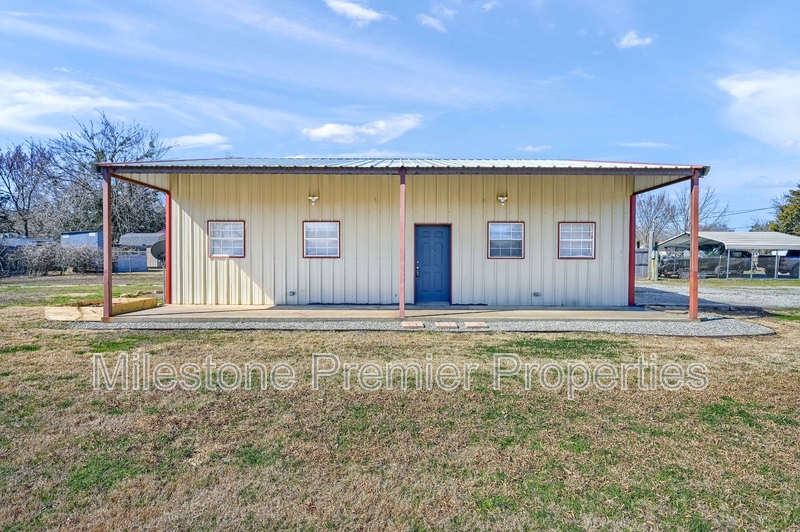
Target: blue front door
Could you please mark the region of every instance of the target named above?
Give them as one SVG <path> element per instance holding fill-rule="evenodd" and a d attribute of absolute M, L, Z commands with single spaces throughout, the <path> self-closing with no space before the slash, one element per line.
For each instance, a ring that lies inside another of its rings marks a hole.
<path fill-rule="evenodd" d="M 440 225 L 417 225 L 415 229 L 415 303 L 435 302 L 450 303 L 451 297 L 451 241 L 450 226 Z"/>

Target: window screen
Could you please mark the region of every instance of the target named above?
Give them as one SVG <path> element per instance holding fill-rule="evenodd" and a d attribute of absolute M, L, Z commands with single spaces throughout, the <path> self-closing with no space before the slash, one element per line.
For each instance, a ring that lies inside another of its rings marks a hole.
<path fill-rule="evenodd" d="M 595 225 L 592 223 L 559 223 L 559 258 L 577 258 L 592 259 L 595 255 Z"/>
<path fill-rule="evenodd" d="M 208 224 L 210 249 L 209 254 L 213 257 L 244 257 L 244 221 L 209 221 Z"/>
<path fill-rule="evenodd" d="M 304 222 L 304 257 L 339 257 L 339 222 Z"/>
<path fill-rule="evenodd" d="M 509 223 L 489 222 L 489 250 L 488 254 L 489 258 L 523 258 L 523 248 L 524 224 L 520 222 L 514 223 Z"/>

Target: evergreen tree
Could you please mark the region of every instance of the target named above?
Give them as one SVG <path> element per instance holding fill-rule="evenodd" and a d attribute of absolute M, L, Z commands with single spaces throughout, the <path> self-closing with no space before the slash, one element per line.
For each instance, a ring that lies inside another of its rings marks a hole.
<path fill-rule="evenodd" d="M 771 230 L 794 235 L 800 236 L 800 183 L 797 188 L 791 190 L 775 201 L 776 213 L 776 221 L 771 224 Z"/>

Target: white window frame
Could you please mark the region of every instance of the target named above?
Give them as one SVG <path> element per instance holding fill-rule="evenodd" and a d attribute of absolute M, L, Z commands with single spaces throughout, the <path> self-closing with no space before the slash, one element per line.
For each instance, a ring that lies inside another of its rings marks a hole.
<path fill-rule="evenodd" d="M 209 220 L 207 228 L 208 236 L 208 255 L 212 258 L 244 258 L 246 254 L 245 243 L 245 222 L 242 220 Z M 241 254 L 217 252 L 215 252 L 215 244 L 226 244 L 224 243 L 233 244 L 228 247 L 237 250 L 236 243 L 240 243 Z M 228 235 L 215 233 L 220 229 L 229 231 Z M 228 228 L 220 227 L 224 224 L 228 224 Z M 235 236 L 237 232 L 241 236 Z M 240 231 L 235 230 L 240 227 Z"/>
<path fill-rule="evenodd" d="M 596 222 L 559 222 L 558 227 L 558 258 L 565 260 L 592 260 L 596 258 Z M 565 229 L 569 228 L 569 237 L 565 238 Z M 577 236 L 574 234 L 576 229 L 580 230 Z M 587 228 L 590 236 L 586 236 Z"/>
<path fill-rule="evenodd" d="M 487 235 L 487 259 L 524 259 L 525 255 L 525 223 L 520 221 L 506 222 L 494 221 L 496 222 L 488 222 Z M 492 241 L 503 242 L 520 242 L 520 255 L 516 256 L 492 255 Z M 492 226 L 499 225 L 519 226 L 520 232 L 520 238 L 492 238 Z"/>
<path fill-rule="evenodd" d="M 340 258 L 341 254 L 341 225 L 339 221 L 328 220 L 330 221 L 303 221 L 303 258 L 317 259 L 334 258 Z M 335 241 L 336 249 L 336 254 L 327 254 L 323 255 L 317 254 L 308 254 L 309 242 L 314 241 Z M 320 237 L 316 236 L 308 237 L 308 225 L 321 225 L 323 224 L 327 225 L 329 230 L 331 226 L 335 226 L 336 232 L 335 238 L 330 236 Z"/>

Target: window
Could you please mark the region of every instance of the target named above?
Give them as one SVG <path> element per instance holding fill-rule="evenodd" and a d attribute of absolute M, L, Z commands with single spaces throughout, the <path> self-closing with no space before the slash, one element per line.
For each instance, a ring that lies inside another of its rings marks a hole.
<path fill-rule="evenodd" d="M 489 243 L 488 258 L 524 258 L 524 248 L 523 244 L 524 234 L 524 224 L 520 222 L 507 223 L 489 222 L 488 237 Z"/>
<path fill-rule="evenodd" d="M 595 225 L 593 222 L 575 223 L 567 223 L 563 222 L 559 224 L 559 259 L 595 259 Z"/>
<path fill-rule="evenodd" d="M 340 233 L 338 221 L 329 221 L 327 222 L 304 222 L 304 258 L 337 258 L 340 256 L 339 249 L 339 239 Z"/>
<path fill-rule="evenodd" d="M 240 258 L 245 256 L 244 231 L 244 221 L 208 221 L 209 248 L 209 256 L 214 257 L 223 257 Z"/>

